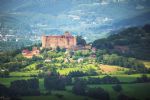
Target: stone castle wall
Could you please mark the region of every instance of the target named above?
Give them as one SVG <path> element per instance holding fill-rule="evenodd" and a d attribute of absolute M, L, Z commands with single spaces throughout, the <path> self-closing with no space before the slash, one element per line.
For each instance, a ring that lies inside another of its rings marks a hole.
<path fill-rule="evenodd" d="M 73 36 L 69 34 L 69 35 L 54 36 L 42 36 L 42 48 L 57 48 L 57 47 L 70 49 L 75 46 L 76 46 L 76 37 Z"/>

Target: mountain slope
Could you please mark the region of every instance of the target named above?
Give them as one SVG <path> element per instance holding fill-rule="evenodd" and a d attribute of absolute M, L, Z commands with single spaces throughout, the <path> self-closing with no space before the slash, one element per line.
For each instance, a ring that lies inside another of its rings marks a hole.
<path fill-rule="evenodd" d="M 150 41 L 150 25 L 146 25 L 142 27 L 131 27 L 123 30 L 117 34 L 110 35 L 108 38 L 95 40 L 93 43 L 93 47 L 95 47 L 99 49 L 105 49 L 111 51 L 109 52 L 114 52 L 118 53 L 122 55 L 128 56 L 132 56 L 140 59 L 144 59 L 149 60 L 150 58 L 150 43 L 149 45 Z"/>
<path fill-rule="evenodd" d="M 43 33 L 48 34 L 63 34 L 63 32 L 67 30 L 72 32 L 75 35 L 83 35 L 84 38 L 89 42 L 99 38 L 107 37 L 110 33 L 109 32 L 118 30 L 118 29 L 127 27 L 132 26 L 142 25 L 146 23 L 150 23 L 149 16 L 150 18 L 150 10 L 149 12 L 150 6 L 150 1 L 148 0 L 104 0 L 50 0 L 31 0 L 25 1 L 27 0 L 22 0 L 18 2 L 18 0 L 11 0 L 7 1 L 5 0 L 1 0 L 0 3 L 0 23 L 6 24 L 4 25 L 7 26 L 11 26 L 7 28 L 14 29 L 15 26 L 20 26 L 20 25 L 21 24 L 17 25 L 18 22 L 22 24 L 22 28 L 18 27 L 15 30 L 20 31 L 24 30 L 25 31 L 20 34 L 30 34 L 31 33 L 36 34 L 34 33 L 39 34 L 39 35 Z M 8 20 L 5 20 L 5 16 L 6 18 Z"/>

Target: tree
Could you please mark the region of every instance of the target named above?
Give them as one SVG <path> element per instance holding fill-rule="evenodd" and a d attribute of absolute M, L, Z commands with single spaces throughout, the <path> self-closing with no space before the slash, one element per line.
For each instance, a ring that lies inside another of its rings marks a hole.
<path fill-rule="evenodd" d="M 39 69 L 43 67 L 43 64 L 37 64 L 35 67 L 37 68 L 35 69 Z"/>
<path fill-rule="evenodd" d="M 61 50 L 61 49 L 58 45 L 56 48 L 56 52 L 60 52 Z"/>
<path fill-rule="evenodd" d="M 101 79 L 102 83 L 108 84 L 113 83 L 117 83 L 115 84 L 120 83 L 119 79 L 115 77 L 113 77 L 106 75 L 108 76 L 105 76 Z"/>
<path fill-rule="evenodd" d="M 18 80 L 11 82 L 10 88 L 11 92 L 11 95 L 15 96 L 22 95 L 20 96 L 31 95 L 40 95 L 40 91 L 38 90 L 39 88 L 39 83 L 37 79 L 30 79 L 26 80 Z"/>
<path fill-rule="evenodd" d="M 122 90 L 122 86 L 118 84 L 113 86 L 112 85 L 113 90 L 117 92 L 121 92 Z"/>
<path fill-rule="evenodd" d="M 32 78 L 34 79 L 29 79 L 27 80 L 29 88 L 34 90 L 38 90 L 39 88 L 39 80 L 36 78 Z"/>
<path fill-rule="evenodd" d="M 79 77 L 87 75 L 87 74 L 81 71 L 73 71 L 69 73 L 68 76 L 75 77 Z"/>
<path fill-rule="evenodd" d="M 17 80 L 12 82 L 11 81 L 10 89 L 15 92 L 12 93 L 15 95 L 27 95 L 28 91 L 28 84 L 26 80 Z"/>
<path fill-rule="evenodd" d="M 77 45 L 80 45 L 85 46 L 86 45 L 86 41 L 81 37 L 83 36 L 77 36 Z"/>
<path fill-rule="evenodd" d="M 9 94 L 9 89 L 5 86 L 1 84 L 0 85 L 0 96 L 8 96 Z"/>
<path fill-rule="evenodd" d="M 119 94 L 117 98 L 117 100 L 138 100 L 136 98 L 127 96 L 128 95 L 120 94 Z"/>
<path fill-rule="evenodd" d="M 150 24 L 145 24 L 147 25 L 144 25 L 143 29 L 148 33 L 150 33 Z"/>
<path fill-rule="evenodd" d="M 99 87 L 100 88 L 89 88 L 87 94 L 89 96 L 96 99 L 103 100 L 109 100 L 110 99 L 109 96 L 108 92 L 107 92 L 103 89 Z"/>
<path fill-rule="evenodd" d="M 78 95 L 85 95 L 87 86 L 84 80 L 78 79 L 78 77 L 75 81 L 74 85 L 72 89 L 73 93 L 77 94 Z"/>
<path fill-rule="evenodd" d="M 65 82 L 65 78 L 62 77 L 57 75 L 52 75 L 50 76 L 45 76 L 44 81 L 44 85 L 45 89 L 49 91 L 50 92 L 53 90 L 64 90 L 65 88 L 66 83 Z"/>
<path fill-rule="evenodd" d="M 33 54 L 32 61 L 37 61 L 42 60 L 42 58 L 34 55 Z"/>
<path fill-rule="evenodd" d="M 147 75 L 143 75 L 135 80 L 137 81 L 135 82 L 142 82 L 140 83 L 145 82 L 150 82 L 150 78 L 147 77 Z"/>

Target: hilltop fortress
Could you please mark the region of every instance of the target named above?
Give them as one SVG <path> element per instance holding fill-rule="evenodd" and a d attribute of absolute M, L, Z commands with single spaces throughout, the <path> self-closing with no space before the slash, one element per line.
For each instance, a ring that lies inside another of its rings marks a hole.
<path fill-rule="evenodd" d="M 51 48 L 56 49 L 58 47 L 63 48 L 70 49 L 76 46 L 77 42 L 76 44 L 76 37 L 72 36 L 71 33 L 67 32 L 65 32 L 64 35 L 50 36 L 42 36 L 42 48 Z"/>

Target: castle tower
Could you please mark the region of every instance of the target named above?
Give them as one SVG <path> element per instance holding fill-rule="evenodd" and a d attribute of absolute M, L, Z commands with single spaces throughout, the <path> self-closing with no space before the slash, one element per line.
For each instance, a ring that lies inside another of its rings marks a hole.
<path fill-rule="evenodd" d="M 46 48 L 46 36 L 44 35 L 42 35 L 42 48 Z"/>

